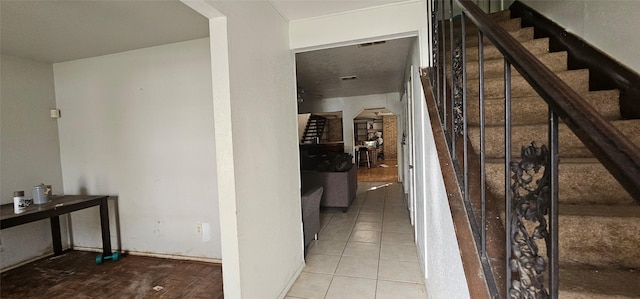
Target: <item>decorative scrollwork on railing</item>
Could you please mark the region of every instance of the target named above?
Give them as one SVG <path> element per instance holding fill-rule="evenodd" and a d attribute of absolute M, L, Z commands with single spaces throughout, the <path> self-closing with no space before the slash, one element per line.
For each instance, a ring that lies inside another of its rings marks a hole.
<path fill-rule="evenodd" d="M 539 149 L 533 141 L 529 147 L 522 147 L 520 162 L 512 161 L 510 165 L 512 176 L 511 190 L 513 195 L 512 216 L 510 220 L 512 257 L 509 262 L 510 270 L 518 280 L 514 279 L 509 293 L 511 299 L 540 299 L 549 297 L 548 291 L 544 286 L 544 281 L 543 277 L 547 262 L 538 253 L 538 246 L 535 241 L 542 240 L 546 241 L 547 253 L 550 245 L 548 228 L 545 216 L 549 213 L 550 205 L 550 194 L 549 187 L 550 167 L 548 167 L 549 155 L 547 147 L 543 144 Z M 543 173 L 539 174 L 542 167 L 544 169 Z"/>
<path fill-rule="evenodd" d="M 463 71 L 462 50 L 462 42 L 460 39 L 456 39 L 456 46 L 453 52 L 453 62 L 452 66 L 453 72 L 453 109 L 454 133 L 462 135 L 463 133 L 463 107 L 462 103 L 463 91 Z"/>

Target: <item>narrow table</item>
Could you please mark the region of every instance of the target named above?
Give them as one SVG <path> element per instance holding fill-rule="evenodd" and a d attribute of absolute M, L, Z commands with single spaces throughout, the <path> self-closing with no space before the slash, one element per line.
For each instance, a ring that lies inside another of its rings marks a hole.
<path fill-rule="evenodd" d="M 0 205 L 0 229 L 4 229 L 48 218 L 50 219 L 53 244 L 54 255 L 59 255 L 63 253 L 62 246 L 59 215 L 65 214 L 99 205 L 103 250 L 103 256 L 111 255 L 111 246 L 108 211 L 108 196 L 100 195 L 64 195 L 62 196 L 53 196 L 49 202 L 40 205 L 32 204 L 25 209 L 22 213 L 16 214 L 14 212 L 13 203 Z"/>

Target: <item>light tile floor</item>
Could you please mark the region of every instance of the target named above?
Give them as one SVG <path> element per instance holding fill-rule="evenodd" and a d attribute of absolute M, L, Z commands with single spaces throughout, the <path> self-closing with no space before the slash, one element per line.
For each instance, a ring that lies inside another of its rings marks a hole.
<path fill-rule="evenodd" d="M 385 183 L 359 182 L 357 196 L 348 212 L 344 213 L 339 209 L 321 209 L 321 228 L 318 239 L 311 247 L 306 257 L 306 266 L 286 297 L 290 299 L 297 298 L 354 298 L 397 299 L 426 298 L 423 275 L 418 261 L 417 252 L 401 185 Z"/>

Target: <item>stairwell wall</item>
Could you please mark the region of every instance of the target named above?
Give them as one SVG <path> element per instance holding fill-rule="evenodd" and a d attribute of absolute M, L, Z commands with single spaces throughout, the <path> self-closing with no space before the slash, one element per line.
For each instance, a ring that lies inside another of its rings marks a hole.
<path fill-rule="evenodd" d="M 571 33 L 576 35 L 637 73 L 640 73 L 640 58 L 637 54 L 640 49 L 640 36 L 637 32 L 637 14 L 640 10 L 640 1 L 624 1 L 620 0 L 610 1 L 595 1 L 589 0 L 567 1 L 550 1 L 522 0 L 522 2 L 561 26 Z"/>

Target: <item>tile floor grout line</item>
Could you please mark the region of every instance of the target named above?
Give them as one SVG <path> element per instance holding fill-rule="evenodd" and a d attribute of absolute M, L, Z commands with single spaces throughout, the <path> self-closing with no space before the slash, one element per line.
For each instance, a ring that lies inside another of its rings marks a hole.
<path fill-rule="evenodd" d="M 356 224 L 360 215 L 361 207 L 358 207 L 357 212 L 354 223 L 350 226 L 350 230 L 349 235 L 345 244 L 345 246 L 342 250 L 341 255 L 340 253 L 340 258 L 336 267 L 331 275 L 331 280 L 327 289 L 324 294 L 323 298 L 326 299 L 326 298 L 333 283 L 338 268 L 344 256 L 344 251 L 346 250 L 346 246 L 347 246 L 355 228 L 355 222 Z M 334 213 L 330 220 L 327 222 L 329 223 L 333 220 L 336 214 Z M 357 208 L 354 206 L 352 206 L 352 208 Z M 366 201 L 366 197 L 365 195 L 365 200 L 362 201 Z"/>
<path fill-rule="evenodd" d="M 354 215 L 348 218 L 354 217 L 348 226 L 338 225 L 335 227 L 341 227 L 348 230 L 345 243 L 339 255 L 338 263 L 330 275 L 329 285 L 324 291 L 324 296 L 320 298 L 328 299 L 330 294 L 336 295 L 339 290 L 330 291 L 338 276 L 351 279 L 372 279 L 365 277 L 361 277 L 357 275 L 352 276 L 348 275 L 346 276 L 337 274 L 338 267 L 343 260 L 347 250 L 347 246 L 351 243 L 356 244 L 360 243 L 367 244 L 370 242 L 360 242 L 356 240 L 351 240 L 356 231 L 356 225 L 359 221 L 380 223 L 379 238 L 377 243 L 373 242 L 372 244 L 377 244 L 379 249 L 377 257 L 377 264 L 375 276 L 375 283 L 372 288 L 373 294 L 373 298 L 377 298 L 379 289 L 385 294 L 389 290 L 381 289 L 379 283 L 383 281 L 391 283 L 397 283 L 415 285 L 421 285 L 424 291 L 424 283 L 396 280 L 381 280 L 380 273 L 381 269 L 383 237 L 385 224 L 387 222 L 391 223 L 398 220 L 396 216 L 388 213 L 395 211 L 395 203 L 389 198 L 393 195 L 388 185 L 384 185 L 384 190 L 375 191 L 382 188 L 376 188 L 377 184 L 371 183 L 367 187 L 361 200 L 359 199 L 358 206 L 352 206 Z M 323 231 L 334 221 L 343 221 L 345 217 L 340 217 L 337 211 L 329 212 Z M 364 212 L 368 218 L 370 213 L 380 214 L 381 219 L 372 221 L 369 219 L 360 218 Z M 402 245 L 404 241 L 400 240 L 395 240 L 392 244 Z M 395 234 L 403 234 L 401 231 L 388 233 Z M 393 220 L 384 216 L 394 216 Z M 356 258 L 366 258 L 359 256 L 353 256 Z M 410 215 L 404 215 L 403 220 Z M 371 191 L 369 187 L 375 188 Z M 399 259 L 398 262 L 404 262 Z M 378 199 L 382 199 L 381 203 Z M 412 245 L 415 245 L 415 241 Z"/>
<path fill-rule="evenodd" d="M 380 241 L 379 245 L 378 262 L 378 267 L 376 275 L 376 286 L 374 292 L 374 298 L 378 299 L 377 298 L 378 292 L 378 285 L 380 281 L 380 265 L 382 250 L 382 239 L 384 228 L 384 218 L 386 203 L 387 198 L 386 187 L 385 190 L 385 195 L 383 199 L 382 212 L 382 218 L 380 232 Z"/>

